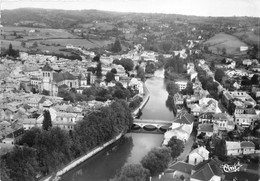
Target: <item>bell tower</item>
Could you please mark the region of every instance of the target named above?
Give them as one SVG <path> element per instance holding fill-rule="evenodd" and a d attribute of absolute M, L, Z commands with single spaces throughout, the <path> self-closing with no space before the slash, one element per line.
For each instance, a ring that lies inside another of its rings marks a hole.
<path fill-rule="evenodd" d="M 42 83 L 42 90 L 46 90 L 50 92 L 51 95 L 52 90 L 53 74 L 53 70 L 50 66 L 48 62 L 47 62 L 43 68 L 42 69 L 42 78 L 43 76 Z"/>

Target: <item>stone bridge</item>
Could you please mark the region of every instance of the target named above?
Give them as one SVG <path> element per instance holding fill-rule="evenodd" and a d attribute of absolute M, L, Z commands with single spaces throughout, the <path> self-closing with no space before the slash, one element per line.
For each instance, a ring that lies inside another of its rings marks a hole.
<path fill-rule="evenodd" d="M 160 120 L 144 119 L 134 119 L 133 122 L 133 127 L 135 128 L 139 128 L 156 129 L 162 129 L 167 130 L 172 125 L 173 121 L 169 120 Z"/>

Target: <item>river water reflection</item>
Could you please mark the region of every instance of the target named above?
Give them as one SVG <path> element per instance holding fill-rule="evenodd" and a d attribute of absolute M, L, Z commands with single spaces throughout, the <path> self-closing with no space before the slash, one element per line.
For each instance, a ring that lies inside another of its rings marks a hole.
<path fill-rule="evenodd" d="M 118 170 L 120 170 L 125 164 L 136 163 L 140 163 L 141 159 L 154 147 L 160 146 L 163 140 L 163 134 L 139 133 L 128 133 L 125 137 L 112 147 L 110 147 L 88 160 L 86 162 L 67 173 L 62 177 L 62 181 L 108 181 L 115 176 Z M 163 70 L 157 70 L 155 73 L 155 77 L 151 78 L 146 81 L 146 85 L 150 93 L 150 99 L 143 110 L 141 118 L 144 119 L 155 119 L 166 120 L 173 119 L 173 114 L 166 106 L 165 102 L 167 98 L 168 94 L 165 88 L 166 87 L 164 78 L 163 77 Z"/>

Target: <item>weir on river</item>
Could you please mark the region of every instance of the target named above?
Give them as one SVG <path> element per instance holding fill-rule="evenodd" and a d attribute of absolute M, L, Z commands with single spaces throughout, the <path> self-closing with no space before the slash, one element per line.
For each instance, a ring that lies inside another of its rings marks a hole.
<path fill-rule="evenodd" d="M 126 164 L 136 163 L 140 163 L 141 159 L 153 148 L 161 145 L 163 138 L 163 134 L 155 134 L 151 131 L 152 132 L 146 131 L 144 134 L 141 130 L 140 132 L 127 133 L 118 143 L 113 145 L 86 161 L 82 164 L 63 175 L 61 178 L 62 181 L 108 181 L 115 176 L 118 171 Z M 166 88 L 166 82 L 163 77 L 164 73 L 163 70 L 158 70 L 155 72 L 155 76 L 146 80 L 145 84 L 149 91 L 150 95 L 150 99 L 145 106 L 142 111 L 142 115 L 139 119 L 146 120 L 159 120 L 164 121 L 164 123 L 168 122 L 169 120 L 173 120 L 174 116 L 173 112 L 169 110 L 166 106 L 166 102 L 168 95 Z"/>

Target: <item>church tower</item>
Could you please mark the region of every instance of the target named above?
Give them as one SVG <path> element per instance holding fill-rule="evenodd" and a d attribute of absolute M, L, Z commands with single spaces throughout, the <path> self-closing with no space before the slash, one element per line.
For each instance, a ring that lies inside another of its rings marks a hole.
<path fill-rule="evenodd" d="M 50 66 L 48 62 L 47 62 L 42 69 L 42 77 L 43 75 L 42 84 L 42 91 L 45 90 L 49 91 L 50 93 L 50 95 L 52 95 L 52 91 L 53 75 L 53 70 Z"/>

